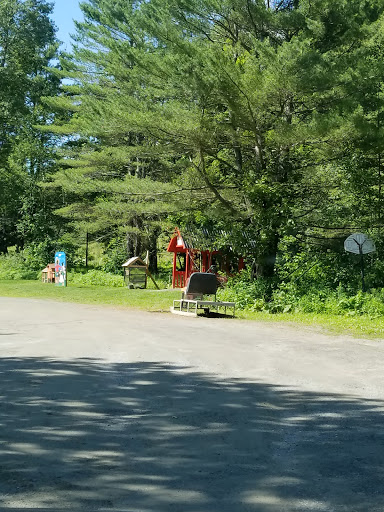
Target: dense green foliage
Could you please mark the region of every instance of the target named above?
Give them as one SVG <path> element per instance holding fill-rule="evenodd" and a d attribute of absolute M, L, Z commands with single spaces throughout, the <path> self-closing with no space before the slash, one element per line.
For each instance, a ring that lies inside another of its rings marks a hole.
<path fill-rule="evenodd" d="M 54 231 L 52 214 L 53 198 L 38 187 L 38 182 L 45 180 L 54 165 L 54 139 L 49 135 L 42 133 L 37 127 L 52 122 L 53 118 L 51 113 L 41 101 L 42 96 L 58 93 L 59 81 L 48 67 L 57 54 L 57 46 L 54 26 L 49 16 L 53 7 L 46 0 L 3 0 L 0 4 L 0 252 L 6 252 L 8 247 L 14 245 L 21 247 L 33 241 L 42 241 Z"/>
<path fill-rule="evenodd" d="M 210 224 L 231 232 L 231 243 L 239 253 L 252 252 L 244 244 L 244 232 L 256 242 L 252 250 L 260 276 L 274 276 L 276 259 L 283 246 L 287 256 L 310 245 L 337 246 L 349 231 L 381 227 L 381 111 L 382 49 L 381 30 L 383 1 L 328 2 L 324 0 L 270 3 L 259 1 L 180 1 L 110 2 L 94 0 L 82 4 L 86 22 L 78 24 L 78 45 L 74 53 L 61 63 L 74 84 L 66 87 L 61 97 L 50 101 L 50 105 L 74 112 L 69 123 L 55 124 L 57 133 L 77 134 L 81 143 L 72 144 L 54 183 L 73 197 L 61 213 L 73 219 L 78 229 L 106 237 L 123 235 L 137 242 L 130 249 L 148 248 L 154 235 L 151 221 L 163 221 L 169 214 L 175 222 Z"/>
<path fill-rule="evenodd" d="M 71 55 L 61 55 L 59 71 L 46 68 L 55 51 L 54 30 L 47 18 L 50 8 L 44 0 L 7 0 L 0 5 L 0 80 L 8 84 L 1 100 L 0 178 L 10 190 L 1 199 L 4 252 L 8 245 L 26 246 L 26 259 L 33 269 L 57 248 L 71 253 L 72 265 L 83 264 L 88 240 L 103 244 L 106 257 L 96 265 L 98 269 L 117 274 L 124 258 L 149 252 L 152 269 L 157 270 L 156 252 L 160 233 L 191 224 L 215 229 L 217 245 L 244 257 L 258 279 L 253 283 L 250 271 L 229 286 L 225 294 L 236 293 L 244 307 L 269 311 L 354 311 L 380 314 L 381 288 L 384 282 L 383 247 L 383 166 L 384 0 L 280 0 L 88 0 L 81 3 L 85 21 L 77 24 L 76 47 Z M 356 294 L 360 287 L 358 258 L 344 252 L 343 241 L 353 232 L 365 232 L 374 238 L 378 252 L 366 258 L 368 289 L 377 291 L 368 299 Z M 21 47 L 28 40 L 31 55 L 25 64 L 17 43 L 8 46 L 7 26 L 12 26 Z M 20 96 L 6 95 L 17 82 Z M 66 79 L 59 92 L 56 87 L 59 77 Z M 51 151 L 54 140 L 56 144 L 55 161 Z"/>
<path fill-rule="evenodd" d="M 28 266 L 27 267 L 25 257 L 21 254 L 9 254 L 5 256 L 4 255 L 0 256 L 0 280 L 4 280 L 37 279 L 38 275 L 36 271 L 35 271 Z"/>
<path fill-rule="evenodd" d="M 370 318 L 377 318 L 384 315 L 384 288 L 378 289 L 368 294 L 360 291 L 356 293 L 349 292 L 341 286 L 336 289 L 320 287 L 316 288 L 311 281 L 311 288 L 307 289 L 294 283 L 284 284 L 271 288 L 269 283 L 262 279 L 251 281 L 247 276 L 233 278 L 226 288 L 219 291 L 219 297 L 223 300 L 235 301 L 240 309 L 247 311 L 273 313 L 309 313 L 348 316 L 360 316 L 364 315 Z"/>

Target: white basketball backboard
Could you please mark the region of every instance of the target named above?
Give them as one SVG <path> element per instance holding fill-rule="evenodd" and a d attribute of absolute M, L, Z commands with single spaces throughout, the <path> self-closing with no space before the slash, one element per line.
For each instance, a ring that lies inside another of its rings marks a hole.
<path fill-rule="evenodd" d="M 356 233 L 351 235 L 345 240 L 344 245 L 345 250 L 352 253 L 357 254 L 365 254 L 373 252 L 376 250 L 375 246 L 373 241 L 364 234 L 360 233 Z"/>

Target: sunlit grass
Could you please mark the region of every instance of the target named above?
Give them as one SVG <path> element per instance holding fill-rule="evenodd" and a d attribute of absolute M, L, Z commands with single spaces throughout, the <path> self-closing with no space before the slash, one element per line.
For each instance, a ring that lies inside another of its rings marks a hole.
<path fill-rule="evenodd" d="M 180 297 L 180 291 L 171 290 L 137 289 L 130 289 L 126 288 L 97 286 L 77 285 L 73 284 L 67 287 L 59 287 L 52 284 L 46 284 L 35 281 L 28 281 L 0 281 L 0 296 L 7 297 L 14 297 L 35 298 L 77 303 L 101 305 L 108 305 L 117 307 L 132 308 L 151 311 L 168 311 L 173 299 Z"/>
<path fill-rule="evenodd" d="M 271 322 L 280 322 L 292 324 L 298 326 L 302 326 L 314 328 L 317 330 L 338 335 L 350 335 L 355 337 L 368 338 L 384 338 L 384 318 L 371 318 L 367 316 L 356 316 L 334 315 L 307 313 L 284 313 L 273 314 L 262 312 L 257 312 L 239 311 L 237 317 L 254 321 Z"/>
<path fill-rule="evenodd" d="M 102 305 L 151 311 L 168 312 L 173 300 L 180 297 L 180 290 L 133 289 L 113 287 L 78 285 L 72 284 L 65 288 L 60 287 L 50 284 L 44 284 L 38 281 L 0 281 L 0 296 L 7 297 L 16 297 L 33 298 L 87 304 Z M 351 335 L 357 337 L 384 338 L 384 318 L 370 318 L 366 316 L 348 316 L 302 313 L 271 314 L 263 312 L 251 312 L 238 310 L 236 314 L 237 319 L 264 322 L 278 322 L 298 326 L 308 327 L 339 335 Z"/>

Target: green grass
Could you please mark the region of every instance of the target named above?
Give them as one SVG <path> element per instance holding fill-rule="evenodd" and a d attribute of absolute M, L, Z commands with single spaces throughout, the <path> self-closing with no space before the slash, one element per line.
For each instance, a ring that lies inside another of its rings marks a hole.
<path fill-rule="evenodd" d="M 243 319 L 266 322 L 279 322 L 296 326 L 297 327 L 310 327 L 314 329 L 323 331 L 324 333 L 338 335 L 349 335 L 355 337 L 375 339 L 384 339 L 384 318 L 371 318 L 364 315 L 351 317 L 340 315 L 334 315 L 310 313 L 283 313 L 273 314 L 261 312 L 255 312 L 241 311 L 236 316 Z"/>
<path fill-rule="evenodd" d="M 7 297 L 15 297 L 34 298 L 86 304 L 103 305 L 152 311 L 168 311 L 173 299 L 180 297 L 180 291 L 170 290 L 134 289 L 85 285 L 73 284 L 67 287 L 59 287 L 52 284 L 46 284 L 36 281 L 16 281 L 0 281 L 0 296 Z"/>
<path fill-rule="evenodd" d="M 50 284 L 44 284 L 38 281 L 0 281 L 0 296 L 7 297 L 17 297 L 32 298 L 88 304 L 112 306 L 122 308 L 130 308 L 151 311 L 168 312 L 173 300 L 180 297 L 180 290 L 164 290 L 146 289 L 146 290 L 72 284 L 65 288 L 60 287 Z M 267 322 L 278 322 L 293 325 L 299 327 L 309 327 L 339 335 L 349 335 L 357 337 L 374 338 L 384 338 L 384 318 L 370 318 L 366 316 L 349 316 L 301 313 L 273 314 L 260 312 L 236 311 L 236 318 L 244 320 Z"/>

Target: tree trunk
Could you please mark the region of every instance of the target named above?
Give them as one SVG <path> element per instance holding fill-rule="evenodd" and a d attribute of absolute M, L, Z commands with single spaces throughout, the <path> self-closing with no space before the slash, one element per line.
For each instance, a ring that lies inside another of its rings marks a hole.
<path fill-rule="evenodd" d="M 253 274 L 255 278 L 270 278 L 274 277 L 275 273 L 275 266 L 277 255 L 279 239 L 278 233 L 274 233 L 270 235 L 270 239 L 265 249 L 256 262 L 254 268 Z"/>
<path fill-rule="evenodd" d="M 159 235 L 159 231 L 156 227 L 152 233 L 149 239 L 149 245 L 148 249 L 149 253 L 149 268 L 151 272 L 156 273 L 157 273 L 158 269 L 157 247 L 157 240 Z"/>

